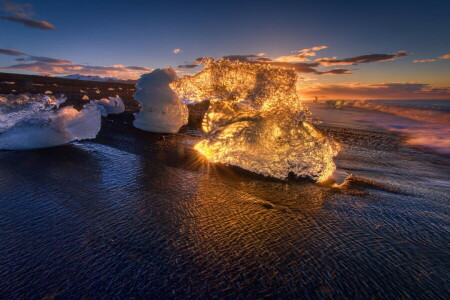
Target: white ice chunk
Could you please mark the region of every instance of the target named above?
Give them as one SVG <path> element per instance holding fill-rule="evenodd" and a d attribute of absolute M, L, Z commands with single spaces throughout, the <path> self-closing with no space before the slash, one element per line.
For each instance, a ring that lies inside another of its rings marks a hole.
<path fill-rule="evenodd" d="M 70 106 L 65 107 L 61 109 L 56 109 L 59 104 L 64 101 L 47 96 L 28 96 L 20 95 L 15 97 L 10 95 L 8 96 L 0 96 L 0 150 L 15 150 L 32 149 L 50 147 L 65 144 L 75 140 L 95 138 L 101 127 L 101 123 L 100 112 L 96 104 L 92 103 L 87 104 L 83 109 L 79 111 Z"/>
<path fill-rule="evenodd" d="M 110 114 L 119 114 L 124 112 L 125 110 L 125 106 L 123 102 L 120 97 L 109 97 L 109 99 L 105 98 L 99 99 L 101 100 L 96 100 L 96 104 L 98 105 L 102 115 L 104 117 Z"/>
<path fill-rule="evenodd" d="M 137 90 L 133 97 L 141 104 L 141 111 L 135 115 L 134 127 L 147 131 L 162 133 L 174 133 L 178 132 L 181 126 L 187 124 L 188 118 L 188 113 L 187 106 L 181 102 L 179 98 L 169 85 L 170 83 L 178 78 L 175 72 L 172 68 L 158 69 L 150 73 L 142 75 L 136 86 Z"/>

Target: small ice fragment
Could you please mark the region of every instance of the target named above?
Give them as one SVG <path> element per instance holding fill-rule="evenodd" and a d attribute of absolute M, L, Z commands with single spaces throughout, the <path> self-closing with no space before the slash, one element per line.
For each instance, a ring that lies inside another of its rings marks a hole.
<path fill-rule="evenodd" d="M 102 115 L 104 117 L 110 114 L 119 114 L 124 112 L 125 110 L 125 106 L 123 102 L 120 97 L 116 96 L 116 97 L 103 98 L 99 100 L 94 101 L 98 105 Z"/>

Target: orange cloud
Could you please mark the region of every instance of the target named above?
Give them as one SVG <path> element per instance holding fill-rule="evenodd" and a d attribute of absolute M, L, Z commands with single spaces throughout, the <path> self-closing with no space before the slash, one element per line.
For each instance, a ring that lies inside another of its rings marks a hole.
<path fill-rule="evenodd" d="M 333 84 L 325 84 L 321 83 L 313 84 L 301 90 L 302 91 L 301 98 L 312 98 L 316 96 L 320 98 L 331 99 L 414 99 L 450 99 L 450 88 L 446 87 L 445 88 L 435 87 L 425 83 L 403 82 L 405 83 L 392 83 L 370 84 L 353 83 Z"/>
<path fill-rule="evenodd" d="M 273 59 L 276 61 L 281 62 L 306 62 L 310 60 L 306 57 L 309 56 L 316 56 L 315 50 L 316 51 L 317 51 L 328 48 L 327 46 L 319 46 L 311 48 L 296 51 L 292 51 L 292 53 L 299 53 L 297 54 L 286 56 L 281 56 Z"/>
<path fill-rule="evenodd" d="M 444 59 L 450 59 L 450 54 L 446 54 L 437 58 L 431 59 L 414 60 L 412 61 L 415 63 L 420 63 L 429 62 L 433 62 Z"/>
<path fill-rule="evenodd" d="M 77 64 L 70 61 L 56 58 L 29 55 L 16 50 L 6 49 L 0 49 L 0 54 L 19 56 L 16 60 L 19 64 L 12 65 L 5 67 L 0 67 L 0 70 L 25 70 L 35 72 L 39 74 L 64 75 L 78 74 L 83 75 L 95 75 L 105 77 L 113 77 L 126 80 L 127 79 L 138 79 L 142 74 L 147 73 L 152 71 L 152 69 L 147 67 L 135 66 L 112 65 L 110 66 L 93 66 Z"/>
<path fill-rule="evenodd" d="M 418 63 L 431 62 L 437 61 L 437 59 L 423 59 L 421 60 L 413 60 L 414 63 Z"/>

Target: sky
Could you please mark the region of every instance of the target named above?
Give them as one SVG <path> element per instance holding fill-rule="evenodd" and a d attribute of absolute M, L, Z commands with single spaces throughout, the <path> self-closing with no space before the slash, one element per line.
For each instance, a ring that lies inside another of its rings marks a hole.
<path fill-rule="evenodd" d="M 200 71 L 199 61 L 201 57 L 226 58 L 253 63 L 263 63 L 296 68 L 299 78 L 299 91 L 302 98 L 309 99 L 317 96 L 322 99 L 450 99 L 450 1 L 325 1 L 149 1 L 119 1 L 93 0 L 63 1 L 59 0 L 19 1 L 0 0 L 0 72 L 62 76 L 72 74 L 106 76 L 124 79 L 135 79 L 153 69 L 171 66 L 182 75 Z"/>

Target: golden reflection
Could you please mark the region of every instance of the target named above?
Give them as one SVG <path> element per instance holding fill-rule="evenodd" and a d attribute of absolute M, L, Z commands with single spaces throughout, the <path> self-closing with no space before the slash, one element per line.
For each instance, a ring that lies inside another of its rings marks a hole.
<path fill-rule="evenodd" d="M 188 240 L 193 243 L 192 252 L 195 256 L 195 260 L 200 264 L 220 264 L 220 269 L 225 269 L 229 272 L 239 268 L 238 266 L 256 264 L 264 266 L 275 266 L 289 264 L 294 268 L 301 268 L 302 262 L 291 261 L 285 262 L 286 257 L 277 255 L 281 253 L 290 253 L 301 257 L 310 245 L 317 242 L 317 232 L 321 232 L 323 224 L 327 224 L 321 217 L 325 200 L 329 194 L 329 190 L 319 185 L 306 182 L 299 184 L 291 184 L 261 180 L 255 180 L 248 177 L 232 176 L 225 176 L 209 173 L 198 178 L 195 184 L 195 195 L 190 201 Z M 276 268 L 267 268 L 265 276 L 276 276 Z"/>
<path fill-rule="evenodd" d="M 199 74 L 184 77 L 173 82 L 171 86 L 184 102 L 194 102 L 211 99 L 209 108 L 204 117 L 202 127 L 206 134 L 204 139 L 194 147 L 211 162 L 215 163 L 219 162 L 240 167 L 267 176 L 285 179 L 292 173 L 298 177 L 306 177 L 318 181 L 325 181 L 335 170 L 333 159 L 339 149 L 339 145 L 330 140 L 312 125 L 310 111 L 301 103 L 296 89 L 297 77 L 295 70 L 267 65 L 253 64 L 225 60 L 204 59 L 205 68 Z"/>

